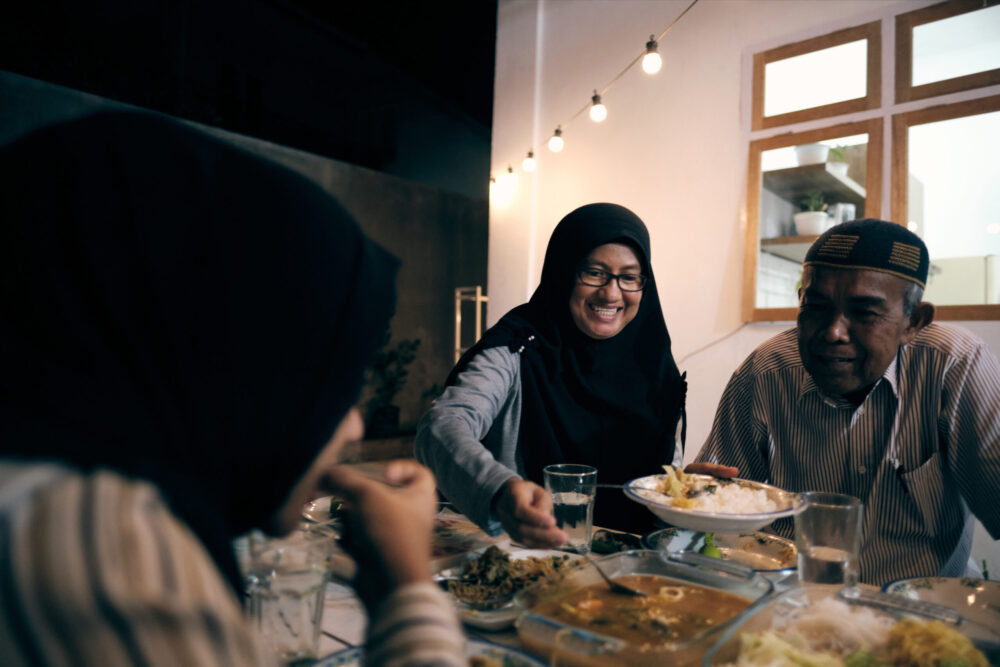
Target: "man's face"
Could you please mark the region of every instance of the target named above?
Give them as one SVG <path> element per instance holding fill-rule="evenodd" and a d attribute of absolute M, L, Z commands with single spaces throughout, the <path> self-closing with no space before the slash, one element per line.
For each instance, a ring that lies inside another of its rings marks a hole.
<path fill-rule="evenodd" d="M 808 266 L 804 271 L 797 322 L 799 350 L 803 364 L 819 388 L 827 394 L 843 396 L 870 387 L 881 377 L 901 346 L 909 342 L 919 330 L 903 312 L 903 295 L 909 283 L 898 277 L 877 271 Z"/>

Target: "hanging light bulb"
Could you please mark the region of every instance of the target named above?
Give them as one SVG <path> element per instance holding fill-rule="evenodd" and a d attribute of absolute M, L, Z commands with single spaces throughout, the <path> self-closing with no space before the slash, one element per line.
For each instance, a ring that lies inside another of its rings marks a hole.
<path fill-rule="evenodd" d="M 595 122 L 601 122 L 607 118 L 607 110 L 601 101 L 601 98 L 595 89 L 592 99 L 592 105 L 589 114 L 591 119 Z"/>
<path fill-rule="evenodd" d="M 645 72 L 649 74 L 655 74 L 662 68 L 662 59 L 657 50 L 658 45 L 654 35 L 650 35 L 650 39 L 646 44 L 646 52 L 642 60 L 642 67 Z"/>
<path fill-rule="evenodd" d="M 516 188 L 516 183 L 517 177 L 509 167 L 507 172 L 502 173 L 499 177 L 495 178 L 491 177 L 490 190 L 490 200 L 493 205 L 502 207 L 508 205 L 513 199 Z"/>
<path fill-rule="evenodd" d="M 513 168 L 509 164 L 507 171 L 503 176 L 508 187 L 512 190 L 516 188 L 518 180 L 518 176 L 516 172 L 514 172 Z"/>
<path fill-rule="evenodd" d="M 536 162 L 534 156 L 533 151 L 529 150 L 526 156 L 522 162 L 522 167 L 525 172 L 533 172 L 536 167 Z"/>
<path fill-rule="evenodd" d="M 564 141 L 561 135 L 562 134 L 561 130 L 558 126 L 554 132 L 553 136 L 548 140 L 548 147 L 550 151 L 558 153 L 564 148 Z"/>

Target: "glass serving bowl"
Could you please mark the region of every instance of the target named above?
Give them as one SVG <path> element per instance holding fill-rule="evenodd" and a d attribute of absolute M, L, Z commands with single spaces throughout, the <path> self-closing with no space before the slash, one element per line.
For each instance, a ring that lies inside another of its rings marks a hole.
<path fill-rule="evenodd" d="M 736 664 L 740 654 L 743 635 L 774 631 L 779 638 L 792 639 L 782 628 L 785 623 L 827 599 L 836 598 L 845 604 L 852 614 L 865 614 L 855 622 L 864 622 L 866 629 L 884 623 L 890 626 L 905 617 L 920 621 L 937 620 L 954 629 L 971 640 L 974 646 L 980 650 L 991 664 L 1000 664 L 1000 628 L 990 628 L 964 618 L 953 609 L 940 605 L 910 600 L 878 592 L 874 588 L 862 586 L 855 589 L 846 589 L 836 585 L 807 584 L 790 589 L 772 597 L 736 622 L 728 626 L 706 654 L 702 663 L 704 667 L 716 667 Z M 841 642 L 839 638 L 859 640 L 859 635 L 850 628 L 825 621 L 812 621 L 810 625 L 817 644 L 853 644 L 854 641 Z M 864 650 L 861 646 L 848 646 L 847 651 Z M 824 620 L 832 616 L 828 609 L 823 609 Z M 817 652 L 832 654 L 826 645 L 821 649 Z M 818 639 L 824 633 L 829 635 L 829 639 Z"/>
<path fill-rule="evenodd" d="M 577 627 L 539 609 L 539 605 L 556 600 L 593 585 L 605 585 L 595 568 L 582 563 L 568 571 L 560 579 L 543 581 L 519 592 L 514 599 L 514 604 L 521 612 L 515 624 L 519 636 L 528 651 L 554 664 L 565 666 L 592 667 L 606 665 L 647 665 L 651 664 L 696 665 L 725 629 L 756 609 L 773 590 L 773 584 L 747 566 L 725 562 L 692 553 L 671 554 L 652 550 L 631 550 L 596 559 L 596 563 L 613 579 L 633 575 L 653 575 L 664 580 L 663 586 L 682 584 L 693 585 L 743 598 L 749 606 L 732 616 L 702 627 L 694 635 L 682 640 L 668 641 L 652 636 L 642 641 L 622 639 L 596 627 Z"/>

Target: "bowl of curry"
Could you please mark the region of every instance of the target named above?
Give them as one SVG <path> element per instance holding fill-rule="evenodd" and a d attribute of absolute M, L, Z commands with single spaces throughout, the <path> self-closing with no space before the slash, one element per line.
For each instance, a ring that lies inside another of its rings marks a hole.
<path fill-rule="evenodd" d="M 554 664 L 593 667 L 603 665 L 643 665 L 665 663 L 676 665 L 696 665 L 724 630 L 754 611 L 773 590 L 772 582 L 747 568 L 741 570 L 721 567 L 712 559 L 701 557 L 696 563 L 675 561 L 668 553 L 650 550 L 632 550 L 597 559 L 597 563 L 613 580 L 644 592 L 645 596 L 638 597 L 612 592 L 594 568 L 583 565 L 574 568 L 559 580 L 544 581 L 523 590 L 515 596 L 514 603 L 521 613 L 515 624 L 519 636 L 528 651 Z"/>

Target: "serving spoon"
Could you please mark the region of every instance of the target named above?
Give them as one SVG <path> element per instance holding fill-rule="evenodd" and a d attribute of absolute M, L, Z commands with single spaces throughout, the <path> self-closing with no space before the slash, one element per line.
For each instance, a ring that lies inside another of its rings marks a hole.
<path fill-rule="evenodd" d="M 640 597 L 648 597 L 648 594 L 644 592 L 619 583 L 610 578 L 588 554 L 584 553 L 583 556 L 595 569 L 608 584 L 611 591 L 616 593 Z"/>

